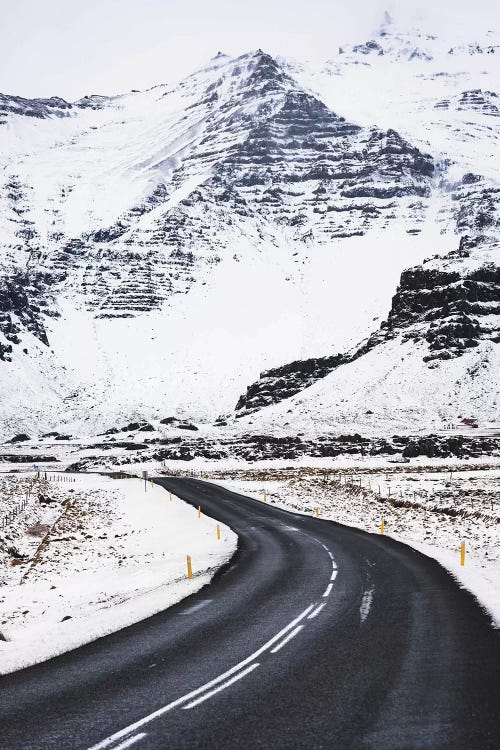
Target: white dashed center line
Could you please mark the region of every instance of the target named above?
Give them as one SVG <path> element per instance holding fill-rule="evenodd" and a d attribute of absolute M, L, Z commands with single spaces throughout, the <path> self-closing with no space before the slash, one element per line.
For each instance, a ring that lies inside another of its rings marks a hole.
<path fill-rule="evenodd" d="M 217 693 L 222 691 L 254 670 L 261 664 L 258 663 L 254 663 L 241 672 L 236 675 L 229 680 L 212 690 L 186 705 L 182 707 L 185 710 L 190 709 L 210 698 Z"/>
<path fill-rule="evenodd" d="M 142 739 L 148 735 L 145 733 L 141 733 L 126 740 L 119 745 L 114 748 L 114 750 L 124 750 L 130 747 L 135 744 Z"/>
<path fill-rule="evenodd" d="M 294 637 L 299 633 L 303 626 L 299 625 L 286 636 L 278 645 L 271 649 L 271 653 L 276 653 Z"/>
<path fill-rule="evenodd" d="M 326 605 L 326 603 L 322 603 L 308 615 L 307 619 L 314 619 Z"/>
<path fill-rule="evenodd" d="M 239 679 L 247 673 L 243 668 L 255 661 L 258 656 L 268 650 L 271 646 L 279 641 L 290 631 L 313 610 L 315 605 L 311 604 L 297 617 L 251 655 L 222 674 L 198 688 L 160 708 L 132 724 L 116 732 L 97 744 L 91 747 L 90 750 L 103 750 L 113 745 L 117 741 L 132 733 L 141 727 L 164 715 L 201 694 L 205 695 L 207 690 L 224 682 L 226 686 L 232 683 L 226 679 L 234 675 Z M 123 744 L 119 746 L 114 746 L 112 750 L 120 750 L 128 746 Z"/>

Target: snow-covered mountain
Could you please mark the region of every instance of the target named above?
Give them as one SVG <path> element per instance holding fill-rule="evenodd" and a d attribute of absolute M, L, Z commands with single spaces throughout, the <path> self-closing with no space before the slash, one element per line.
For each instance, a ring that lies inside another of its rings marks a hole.
<path fill-rule="evenodd" d="M 234 59 L 219 53 L 208 65 L 182 81 L 115 97 L 89 96 L 71 104 L 59 98 L 32 100 L 0 95 L 0 422 L 6 438 L 16 430 L 42 431 L 63 425 L 74 434 L 92 433 L 133 418 L 153 419 L 172 415 L 212 423 L 220 413 L 239 427 L 296 430 L 313 421 L 319 430 L 354 424 L 370 431 L 438 425 L 463 411 L 498 420 L 498 368 L 500 180 L 496 169 L 500 139 L 498 84 L 500 52 L 492 37 L 455 44 L 414 31 L 402 32 L 386 21 L 376 39 L 342 50 L 323 65 L 276 59 L 259 50 Z M 408 378 L 414 380 L 416 407 L 406 399 Z M 429 389 L 424 417 L 417 401 Z"/>

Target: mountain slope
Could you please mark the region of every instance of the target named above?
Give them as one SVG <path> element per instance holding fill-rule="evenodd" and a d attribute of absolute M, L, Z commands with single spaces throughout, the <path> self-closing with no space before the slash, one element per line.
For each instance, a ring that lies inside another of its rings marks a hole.
<path fill-rule="evenodd" d="M 273 58 L 259 50 L 233 59 L 219 53 L 206 67 L 177 83 L 115 97 L 85 97 L 72 105 L 58 98 L 31 101 L 5 95 L 0 96 L 0 349 L 0 421 L 6 436 L 15 430 L 46 430 L 63 425 L 76 434 L 94 432 L 123 420 L 171 415 L 207 421 L 231 411 L 246 387 L 264 370 L 295 360 L 328 358 L 357 348 L 385 317 L 402 271 L 434 253 L 445 254 L 457 247 L 460 236 L 468 235 L 475 246 L 491 245 L 498 238 L 500 192 L 487 156 L 497 143 L 497 128 L 484 124 L 496 118 L 494 86 L 478 87 L 472 74 L 467 77 L 468 94 L 453 93 L 460 77 L 439 76 L 431 55 L 401 57 L 406 41 L 383 30 L 380 56 L 372 44 L 343 52 L 322 71 Z M 387 68 L 371 62 L 375 54 L 419 84 L 408 98 L 405 122 L 382 97 L 363 118 L 359 110 L 350 121 L 336 112 L 353 110 L 338 84 L 358 82 L 357 95 L 387 78 Z M 431 106 L 436 119 L 423 140 L 410 119 L 427 117 Z M 453 111 L 453 153 L 444 145 L 442 118 Z M 472 168 L 465 143 L 472 132 L 474 153 L 483 155 Z M 454 54 L 454 62 L 474 57 L 468 48 Z M 331 75 L 344 108 L 335 106 Z M 472 131 L 464 118 L 474 117 Z"/>
<path fill-rule="evenodd" d="M 262 374 L 240 399 L 236 407 L 240 430 L 245 430 L 258 419 L 258 430 L 302 432 L 311 429 L 324 432 L 354 429 L 366 434 L 394 431 L 443 429 L 462 418 L 472 417 L 485 425 L 496 425 L 500 419 L 499 377 L 500 351 L 500 245 L 467 247 L 465 241 L 462 248 L 443 257 L 438 256 L 403 273 L 388 316 L 378 331 L 351 352 L 335 357 L 295 363 Z"/>
<path fill-rule="evenodd" d="M 380 122 L 388 118 L 421 146 L 434 145 L 441 158 L 438 165 L 442 202 L 438 215 L 449 211 L 461 238 L 460 249 L 403 272 L 389 315 L 380 329 L 350 351 L 292 363 L 264 372 L 240 397 L 235 407 L 238 418 L 256 411 L 257 415 L 240 421 L 241 430 L 258 420 L 260 430 L 283 428 L 290 431 L 314 429 L 331 430 L 356 428 L 365 431 L 441 428 L 465 415 L 473 415 L 485 424 L 498 424 L 500 380 L 498 352 L 500 321 L 500 186 L 492 157 L 498 151 L 500 134 L 496 91 L 477 87 L 498 81 L 500 46 L 493 44 L 494 34 L 488 33 L 484 41 L 450 46 L 432 35 L 398 29 L 387 18 L 376 39 L 340 51 L 336 59 L 319 68 L 284 61 L 287 69 L 312 90 L 319 92 L 325 101 L 341 101 L 346 110 L 363 122 L 371 96 L 384 97 L 384 111 L 377 109 Z M 257 411 L 283 400 L 282 406 Z"/>

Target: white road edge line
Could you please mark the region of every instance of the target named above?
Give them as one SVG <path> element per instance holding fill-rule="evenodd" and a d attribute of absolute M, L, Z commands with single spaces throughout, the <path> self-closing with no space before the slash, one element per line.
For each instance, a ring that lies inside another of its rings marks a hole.
<path fill-rule="evenodd" d="M 323 595 L 323 597 L 328 597 L 332 589 L 333 585 L 332 583 L 329 583 Z"/>
<path fill-rule="evenodd" d="M 292 631 L 279 643 L 272 650 L 271 648 L 271 653 L 276 653 L 294 637 L 302 630 L 303 626 L 299 625 Z"/>
<path fill-rule="evenodd" d="M 334 569 L 331 576 L 330 581 L 334 581 L 336 579 L 338 572 L 336 569 Z"/>
<path fill-rule="evenodd" d="M 229 680 L 223 683 L 217 687 L 186 705 L 181 708 L 184 710 L 191 709 L 221 691 L 225 689 L 251 672 L 259 666 L 261 665 L 258 662 L 251 665 L 244 670 L 233 677 Z"/>
<path fill-rule="evenodd" d="M 125 741 L 119 745 L 115 747 L 115 750 L 124 750 L 142 739 L 148 735 L 145 733 L 141 733 L 134 736 Z"/>
<path fill-rule="evenodd" d="M 326 603 L 322 603 L 312 612 L 308 615 L 307 619 L 314 619 L 326 605 Z"/>
<path fill-rule="evenodd" d="M 286 633 L 294 627 L 311 612 L 316 603 L 312 603 L 302 613 L 251 655 L 236 665 L 217 677 L 194 690 L 146 716 L 132 724 L 117 732 L 95 745 L 91 746 L 88 750 L 103 750 L 111 746 L 117 741 L 185 702 L 199 695 L 203 692 L 233 675 L 255 659 L 283 637 Z"/>

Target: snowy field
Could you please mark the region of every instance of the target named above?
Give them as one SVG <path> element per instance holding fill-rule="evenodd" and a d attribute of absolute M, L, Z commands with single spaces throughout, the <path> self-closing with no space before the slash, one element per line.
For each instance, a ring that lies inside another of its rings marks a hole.
<path fill-rule="evenodd" d="M 9 512 L 11 518 L 0 531 L 0 673 L 6 673 L 46 659 L 129 625 L 163 610 L 207 584 L 215 572 L 236 551 L 237 537 L 229 528 L 221 524 L 221 539 L 217 540 L 216 521 L 203 515 L 199 518 L 196 510 L 158 486 L 134 478 L 118 480 L 96 475 L 68 475 L 49 472 L 47 479 L 34 480 L 32 473 L 0 475 L 0 523 Z M 192 558 L 193 578 L 188 581 L 186 573 L 186 555 Z M 12 510 L 20 512 L 12 519 Z"/>
<path fill-rule="evenodd" d="M 240 493 L 263 499 L 286 509 L 313 515 L 317 509 L 321 518 L 330 519 L 374 533 L 380 533 L 382 519 L 385 524 L 385 533 L 438 560 L 456 578 L 460 585 L 470 590 L 489 613 L 496 628 L 500 625 L 500 467 L 453 463 L 449 466 L 437 462 L 432 466 L 364 466 L 359 464 L 332 469 L 318 468 L 251 469 L 205 472 L 204 476 Z M 465 566 L 460 566 L 460 547 L 464 542 L 466 550 Z"/>

